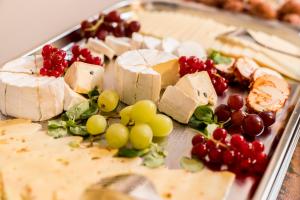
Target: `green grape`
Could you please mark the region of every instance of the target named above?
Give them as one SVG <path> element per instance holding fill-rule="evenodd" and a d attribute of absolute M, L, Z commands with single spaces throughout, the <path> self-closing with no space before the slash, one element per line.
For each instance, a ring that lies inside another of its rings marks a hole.
<path fill-rule="evenodd" d="M 98 101 L 98 105 L 101 111 L 106 112 L 110 112 L 117 108 L 119 102 L 119 98 L 118 94 L 114 91 L 110 90 L 104 90 L 99 96 Z"/>
<path fill-rule="evenodd" d="M 107 121 L 106 120 L 103 116 L 99 115 L 93 115 L 88 119 L 86 124 L 87 132 L 92 135 L 97 135 L 103 133 L 105 130 L 107 125 Z"/>
<path fill-rule="evenodd" d="M 129 138 L 132 146 L 136 149 L 144 149 L 149 147 L 152 141 L 153 134 L 151 129 L 149 125 L 147 124 L 141 124 L 143 123 L 133 126 L 130 132 Z"/>
<path fill-rule="evenodd" d="M 156 112 L 156 106 L 152 101 L 148 100 L 142 100 L 140 101 L 139 101 L 133 105 L 131 113 L 131 117 L 135 122 L 146 123 L 148 122 L 155 116 Z"/>
<path fill-rule="evenodd" d="M 167 116 L 162 114 L 156 114 L 149 123 L 150 126 L 153 132 L 153 136 L 159 137 L 163 137 L 167 136 L 172 132 L 173 128 L 173 123 L 171 119 Z"/>
<path fill-rule="evenodd" d="M 126 145 L 128 141 L 129 133 L 129 131 L 127 127 L 122 124 L 118 123 L 115 123 L 108 127 L 108 128 L 106 132 L 105 137 L 109 147 L 114 148 L 120 148 Z"/>
<path fill-rule="evenodd" d="M 133 106 L 128 106 L 124 108 L 120 111 L 120 112 L 119 114 L 121 118 L 121 123 L 124 125 L 128 125 L 128 124 L 130 121 L 130 117 L 131 111 Z"/>

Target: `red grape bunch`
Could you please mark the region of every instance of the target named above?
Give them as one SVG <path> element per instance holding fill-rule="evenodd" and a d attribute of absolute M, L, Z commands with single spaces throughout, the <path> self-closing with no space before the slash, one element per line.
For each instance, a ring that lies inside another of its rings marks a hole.
<path fill-rule="evenodd" d="M 50 76 L 59 77 L 63 75 L 65 71 L 65 70 L 68 66 L 68 62 L 65 60 L 66 54 L 66 52 L 60 49 L 58 49 L 50 45 L 46 45 L 42 48 L 43 66 L 40 70 L 40 75 L 45 76 Z"/>
<path fill-rule="evenodd" d="M 100 58 L 96 56 L 92 56 L 91 52 L 87 48 L 83 48 L 81 49 L 78 45 L 74 45 L 71 50 L 73 55 L 69 63 L 69 65 L 73 64 L 74 62 L 79 61 L 91 64 L 98 65 L 102 65 L 102 62 Z"/>
<path fill-rule="evenodd" d="M 228 81 L 223 77 L 219 74 L 218 74 L 213 61 L 210 59 L 206 59 L 208 60 L 204 61 L 194 56 L 189 57 L 187 58 L 186 56 L 182 56 L 179 58 L 179 62 L 180 68 L 179 73 L 181 77 L 187 74 L 189 74 L 202 71 L 207 71 L 210 77 L 217 94 L 220 96 L 224 94 L 228 87 Z"/>
<path fill-rule="evenodd" d="M 276 113 L 269 111 L 264 111 L 257 114 L 249 114 L 242 110 L 244 105 L 244 101 L 242 96 L 238 94 L 234 94 L 228 97 L 227 105 L 223 104 L 219 105 L 215 110 L 215 114 L 219 122 L 229 122 L 231 125 L 231 132 L 242 134 L 246 136 L 254 137 L 259 135 L 263 132 L 265 128 L 271 126 L 276 120 Z"/>
<path fill-rule="evenodd" d="M 99 18 L 96 20 L 92 22 L 90 22 L 86 20 L 81 23 L 81 30 L 85 38 L 94 37 L 96 37 L 101 40 L 105 40 L 106 35 L 113 35 L 116 37 L 131 37 L 134 32 L 138 32 L 139 31 L 141 26 L 139 22 L 138 21 L 134 21 L 128 22 L 121 18 L 120 14 L 116 11 L 112 11 L 107 14 L 100 14 Z"/>
<path fill-rule="evenodd" d="M 200 160 L 208 166 L 218 170 L 226 168 L 226 169 L 239 174 L 241 173 L 250 175 L 255 174 L 262 174 L 266 168 L 267 162 L 267 156 L 264 152 L 264 145 L 261 141 L 256 140 L 252 142 L 247 142 L 242 135 L 237 134 L 230 136 L 225 129 L 221 128 L 217 128 L 213 133 L 211 138 L 205 136 L 201 134 L 197 134 L 193 137 L 192 142 L 193 147 L 191 151 L 191 156 Z"/>

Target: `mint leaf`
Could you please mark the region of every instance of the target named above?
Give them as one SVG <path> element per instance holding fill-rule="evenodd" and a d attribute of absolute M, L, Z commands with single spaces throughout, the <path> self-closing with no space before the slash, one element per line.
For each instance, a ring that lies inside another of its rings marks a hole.
<path fill-rule="evenodd" d="M 215 64 L 230 64 L 232 62 L 232 58 L 221 55 L 219 52 L 215 51 L 213 51 L 209 56 L 209 58 L 213 60 Z"/>
<path fill-rule="evenodd" d="M 138 150 L 130 148 L 122 147 L 124 148 L 121 148 L 118 150 L 117 157 L 125 157 L 129 158 L 138 157 L 145 155 L 149 150 L 149 149 L 142 150 Z"/>
<path fill-rule="evenodd" d="M 94 97 L 98 97 L 100 94 L 97 87 L 94 88 L 94 89 L 89 92 L 88 93 L 88 97 L 89 99 L 93 99 Z"/>
<path fill-rule="evenodd" d="M 66 128 L 57 128 L 53 129 L 49 128 L 51 129 L 48 128 L 48 132 L 47 132 L 49 136 L 56 138 L 58 138 L 63 137 L 68 135 L 68 132 Z"/>
<path fill-rule="evenodd" d="M 85 126 L 83 126 L 77 125 L 79 126 L 70 127 L 69 129 L 70 133 L 74 135 L 85 136 L 89 135 L 87 131 Z"/>
<path fill-rule="evenodd" d="M 203 163 L 195 159 L 186 157 L 182 157 L 180 161 L 180 164 L 181 168 L 182 168 L 190 172 L 196 172 L 202 170 L 204 167 Z"/>
<path fill-rule="evenodd" d="M 98 107 L 97 103 L 91 102 L 90 101 L 89 108 L 89 109 L 85 111 L 85 112 L 81 114 L 80 119 L 87 119 L 93 115 L 97 114 L 99 110 Z"/>
<path fill-rule="evenodd" d="M 74 120 L 74 121 L 80 118 L 81 115 L 89 109 L 89 102 L 87 101 L 85 101 L 72 107 L 66 112 L 66 117 L 67 115 L 68 119 Z"/>
<path fill-rule="evenodd" d="M 213 119 L 214 116 L 213 111 L 210 106 L 204 105 L 206 106 L 198 106 L 195 111 L 194 114 L 194 115 L 196 118 L 197 119 L 204 122 L 210 124 L 208 123 L 213 123 L 214 120 Z"/>
<path fill-rule="evenodd" d="M 57 120 L 52 120 L 48 121 L 48 128 L 50 129 L 61 128 L 65 128 L 67 127 L 67 123 L 66 122 L 59 119 L 55 119 Z"/>
<path fill-rule="evenodd" d="M 143 157 L 143 165 L 148 167 L 151 168 L 155 168 L 160 166 L 164 164 L 165 160 L 165 158 L 167 155 L 163 148 L 157 144 L 153 143 L 152 145 L 151 143 L 150 151 L 144 156 Z"/>

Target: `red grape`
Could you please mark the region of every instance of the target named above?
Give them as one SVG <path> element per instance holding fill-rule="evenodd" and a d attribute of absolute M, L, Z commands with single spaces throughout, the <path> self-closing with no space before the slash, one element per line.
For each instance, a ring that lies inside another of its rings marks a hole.
<path fill-rule="evenodd" d="M 213 134 L 213 138 L 216 140 L 221 140 L 221 141 L 225 140 L 225 139 L 227 135 L 227 131 L 225 129 L 221 128 L 218 128 L 214 130 Z"/>
<path fill-rule="evenodd" d="M 114 28 L 113 33 L 115 37 L 124 37 L 125 35 L 125 28 L 123 23 L 120 23 Z"/>
<path fill-rule="evenodd" d="M 230 108 L 226 105 L 224 104 L 220 104 L 215 110 L 215 115 L 217 116 L 217 120 L 220 122 L 226 122 L 231 116 L 231 112 Z"/>
<path fill-rule="evenodd" d="M 232 94 L 234 95 L 229 96 L 227 103 L 227 104 L 231 109 L 236 110 L 240 110 L 243 106 L 244 105 L 243 98 L 241 95 L 237 94 Z"/>
<path fill-rule="evenodd" d="M 101 40 L 105 40 L 106 36 L 109 34 L 107 30 L 100 30 L 96 33 L 96 37 Z"/>
<path fill-rule="evenodd" d="M 204 158 L 207 154 L 207 148 L 205 144 L 200 143 L 200 144 L 195 145 L 192 149 L 192 155 L 196 156 L 200 159 Z"/>
<path fill-rule="evenodd" d="M 117 11 L 114 11 L 116 10 L 110 12 L 105 16 L 104 21 L 109 22 L 118 22 L 122 21 L 120 15 Z"/>
<path fill-rule="evenodd" d="M 242 125 L 243 119 L 245 118 L 246 114 L 245 112 L 241 110 L 238 110 L 231 113 L 231 120 L 232 124 L 238 126 Z"/>
<path fill-rule="evenodd" d="M 141 26 L 139 22 L 137 21 L 131 21 L 128 25 L 129 30 L 132 32 L 138 32 L 139 31 Z"/>
<path fill-rule="evenodd" d="M 244 119 L 242 124 L 244 132 L 249 135 L 252 136 L 256 136 L 263 132 L 264 126 L 263 120 L 257 115 L 255 114 L 248 114 Z"/>
<path fill-rule="evenodd" d="M 200 134 L 196 134 L 192 139 L 192 143 L 194 147 L 196 144 L 203 143 L 205 140 L 204 136 Z"/>
<path fill-rule="evenodd" d="M 271 111 L 262 111 L 264 112 L 260 112 L 259 115 L 263 121 L 265 126 L 268 127 L 275 123 L 276 119 L 276 113 Z"/>

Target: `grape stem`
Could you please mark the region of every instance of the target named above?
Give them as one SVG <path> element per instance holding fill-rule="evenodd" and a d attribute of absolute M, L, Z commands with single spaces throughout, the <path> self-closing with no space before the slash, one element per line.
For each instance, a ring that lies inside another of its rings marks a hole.
<path fill-rule="evenodd" d="M 227 149 L 229 149 L 229 147 L 221 142 L 222 141 L 215 140 L 214 138 L 210 137 L 203 133 L 199 131 L 196 132 L 200 134 L 205 138 L 205 139 L 213 141 L 215 144 L 223 147 Z"/>
<path fill-rule="evenodd" d="M 104 17 L 102 15 L 101 19 L 97 20 L 97 23 L 91 27 L 89 28 L 84 29 L 84 31 L 88 31 L 91 32 L 96 31 L 103 22 L 104 21 Z"/>

